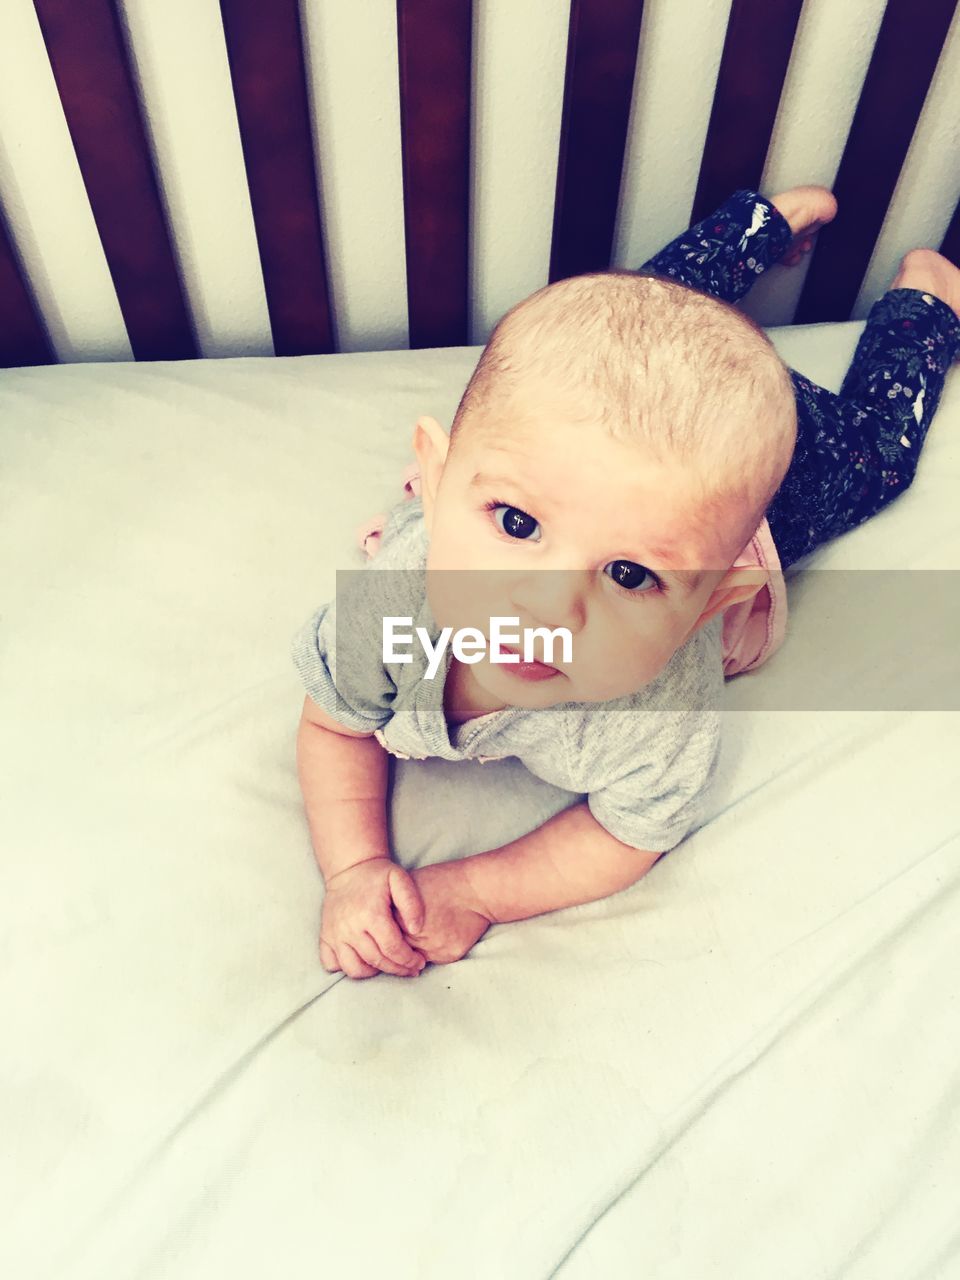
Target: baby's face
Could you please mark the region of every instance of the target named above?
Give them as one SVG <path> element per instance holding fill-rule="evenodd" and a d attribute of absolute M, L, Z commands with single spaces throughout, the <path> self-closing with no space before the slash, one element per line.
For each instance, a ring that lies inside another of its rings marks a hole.
<path fill-rule="evenodd" d="M 517 617 L 521 628 L 566 628 L 572 635 L 572 660 L 562 662 L 560 645 L 554 646 L 552 675 L 541 668 L 496 664 L 487 657 L 470 668 L 469 677 L 487 707 L 514 705 L 537 708 L 568 701 L 601 702 L 632 693 L 656 677 L 700 622 L 724 573 L 716 551 L 697 534 L 697 485 L 679 464 L 661 463 L 639 444 L 612 439 L 600 425 L 569 420 L 560 407 L 539 401 L 535 412 L 518 413 L 509 420 L 467 424 L 449 453 L 432 503 L 426 502 L 430 531 L 428 590 L 432 612 L 439 626 L 478 628 L 489 640 L 491 617 Z M 534 655 L 546 656 L 539 640 Z"/>

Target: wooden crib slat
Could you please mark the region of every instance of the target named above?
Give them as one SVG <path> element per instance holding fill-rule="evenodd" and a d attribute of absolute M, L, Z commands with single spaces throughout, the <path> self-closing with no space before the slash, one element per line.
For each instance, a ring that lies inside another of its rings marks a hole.
<path fill-rule="evenodd" d="M 468 266 L 472 0 L 397 0 L 400 106 L 409 335 L 411 349 L 468 343 Z"/>
<path fill-rule="evenodd" d="M 33 0 L 68 127 L 134 355 L 139 360 L 195 358 L 198 352 L 153 166 L 115 0 Z"/>
<path fill-rule="evenodd" d="M 940 246 L 939 252 L 952 261 L 956 266 L 960 267 L 960 202 L 958 204 Z"/>
<path fill-rule="evenodd" d="M 275 352 L 279 357 L 332 352 L 335 347 L 299 13 L 298 0 L 221 0 L 220 6 Z"/>
<path fill-rule="evenodd" d="M 803 0 L 734 0 L 731 7 L 691 219 L 696 222 L 711 212 L 734 190 L 747 187 L 756 189 L 761 177 L 785 79 Z"/>
<path fill-rule="evenodd" d="M 549 279 L 553 280 L 610 267 L 644 0 L 572 0 L 571 8 Z"/>
<path fill-rule="evenodd" d="M 35 306 L 16 253 L 4 218 L 0 210 L 0 368 L 44 365 L 58 362 L 48 337 L 42 320 Z"/>
<path fill-rule="evenodd" d="M 888 1 L 833 189 L 840 207 L 836 221 L 822 234 L 808 273 L 795 318 L 798 323 L 848 320 L 877 240 L 903 164 L 956 6 L 956 0 L 928 0 L 920 6 L 913 0 Z"/>

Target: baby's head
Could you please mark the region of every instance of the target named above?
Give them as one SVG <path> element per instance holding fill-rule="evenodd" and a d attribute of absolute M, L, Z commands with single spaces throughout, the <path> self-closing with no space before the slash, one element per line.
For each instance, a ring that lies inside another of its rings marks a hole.
<path fill-rule="evenodd" d="M 790 463 L 796 432 L 795 401 L 789 374 L 762 330 L 729 305 L 670 281 L 620 271 L 571 278 L 544 288 L 512 309 L 497 325 L 460 402 L 449 438 L 434 419 L 420 419 L 415 434 L 430 545 L 428 569 L 458 572 L 432 576 L 431 603 L 438 624 L 489 630 L 490 616 L 518 616 L 523 626 L 567 627 L 573 632 L 574 662 L 560 666 L 560 678 L 525 684 L 505 666 L 482 662 L 474 676 L 515 694 L 505 702 L 533 706 L 565 701 L 601 701 L 633 691 L 656 676 L 691 633 L 722 609 L 758 590 L 758 574 L 730 567 L 759 524 Z"/>

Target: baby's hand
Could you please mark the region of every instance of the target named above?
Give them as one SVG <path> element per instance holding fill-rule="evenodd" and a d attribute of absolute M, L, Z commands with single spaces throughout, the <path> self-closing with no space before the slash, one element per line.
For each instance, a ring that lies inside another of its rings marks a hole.
<path fill-rule="evenodd" d="M 423 922 L 419 931 L 405 929 L 407 940 L 432 963 L 443 964 L 456 961 L 464 956 L 487 930 L 491 921 L 465 893 L 463 879 L 455 862 L 437 864 L 414 870 L 411 874 L 424 906 Z"/>
<path fill-rule="evenodd" d="M 331 972 L 342 970 L 350 978 L 366 978 L 382 972 L 404 977 L 417 976 L 426 964 L 424 956 L 412 947 L 404 937 L 403 930 L 411 932 L 422 926 L 424 908 L 420 894 L 409 873 L 386 857 L 378 857 L 354 865 L 329 878 L 322 909 L 320 955 L 324 968 Z"/>

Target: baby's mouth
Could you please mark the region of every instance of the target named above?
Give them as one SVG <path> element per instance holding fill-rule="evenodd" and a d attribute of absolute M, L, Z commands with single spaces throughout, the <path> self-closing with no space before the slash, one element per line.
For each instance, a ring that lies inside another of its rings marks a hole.
<path fill-rule="evenodd" d="M 518 662 L 497 664 L 502 666 L 504 670 L 524 680 L 544 680 L 561 675 L 559 668 L 535 660 L 527 662 L 522 659 Z M 500 644 L 498 648 L 500 655 L 508 654 L 520 658 L 519 651 L 513 647 Z"/>

